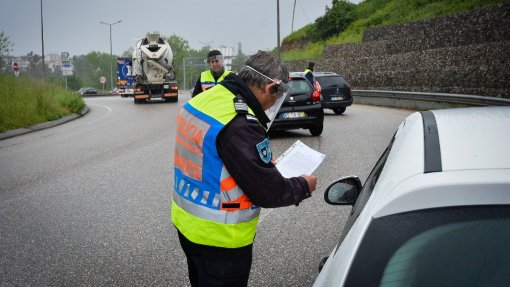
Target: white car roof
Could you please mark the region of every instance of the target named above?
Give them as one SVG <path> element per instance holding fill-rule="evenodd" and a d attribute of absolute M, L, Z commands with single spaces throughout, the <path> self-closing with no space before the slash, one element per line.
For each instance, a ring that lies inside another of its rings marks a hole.
<path fill-rule="evenodd" d="M 392 151 L 388 157 L 384 170 L 380 177 L 370 200 L 373 201 L 373 216 L 378 217 L 412 210 L 447 206 L 485 204 L 510 203 L 510 192 L 504 194 L 490 193 L 488 189 L 497 188 L 502 184 L 510 185 L 510 151 L 506 152 L 510 147 L 510 107 L 486 107 L 482 108 L 468 108 L 437 110 L 431 112 L 436 124 L 425 128 L 438 138 L 439 146 L 437 150 L 427 150 L 424 127 L 423 113 L 413 113 L 400 126 L 394 141 Z M 426 171 L 430 158 L 438 170 Z"/>
<path fill-rule="evenodd" d="M 330 257 L 316 281 L 313 286 L 342 286 L 355 254 L 362 238 L 372 220 L 378 217 L 417 210 L 450 206 L 457 206 L 495 204 L 510 204 L 510 107 L 483 107 L 440 110 L 413 113 L 402 123 L 397 131 L 392 147 L 372 194 L 361 213 L 337 249 L 331 252 Z M 439 143 L 437 150 L 426 143 L 432 134 Z M 425 124 L 426 128 L 424 133 L 424 115 L 436 120 Z"/>

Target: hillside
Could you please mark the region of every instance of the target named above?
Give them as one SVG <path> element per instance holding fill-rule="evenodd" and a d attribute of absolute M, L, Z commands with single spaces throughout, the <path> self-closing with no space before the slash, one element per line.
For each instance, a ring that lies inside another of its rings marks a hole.
<path fill-rule="evenodd" d="M 367 28 L 364 32 L 362 43 L 334 45 L 325 45 L 322 57 L 315 60 L 315 71 L 336 72 L 348 80 L 353 90 L 378 90 L 464 94 L 493 97 L 510 98 L 510 3 L 504 3 L 439 17 L 393 25 Z M 291 71 L 302 71 L 309 61 L 304 60 L 286 61 Z"/>
<path fill-rule="evenodd" d="M 367 28 L 381 27 L 427 19 L 459 13 L 500 3 L 510 3 L 510 0 L 473 0 L 469 1 L 447 0 L 366 0 L 357 5 L 342 1 L 333 0 L 331 7 L 323 16 L 316 19 L 315 23 L 306 26 L 296 31 L 283 39 L 282 46 L 282 58 L 286 61 L 309 59 L 320 59 L 323 55 L 324 47 L 328 45 L 349 44 L 360 43 Z"/>

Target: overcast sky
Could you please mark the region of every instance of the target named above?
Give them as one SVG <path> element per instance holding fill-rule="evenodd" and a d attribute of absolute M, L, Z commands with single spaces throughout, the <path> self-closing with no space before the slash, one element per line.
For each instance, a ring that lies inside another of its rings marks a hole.
<path fill-rule="evenodd" d="M 244 54 L 252 54 L 258 50 L 268 50 L 277 46 L 277 0 L 271 0 L 144 0 L 140 1 L 130 0 L 42 0 L 43 9 L 44 47 L 45 55 L 67 51 L 71 56 L 87 54 L 92 51 L 110 53 L 109 26 L 99 22 L 113 23 L 119 20 L 123 21 L 112 26 L 112 44 L 113 54 L 119 55 L 133 45 L 137 38 L 144 37 L 147 32 L 159 31 L 161 35 L 168 36 L 175 34 L 187 40 L 191 48 L 196 49 L 209 45 L 214 49 L 223 46 L 237 48 L 241 42 Z M 0 0 L 0 28 L 14 45 L 11 55 L 17 56 L 24 55 L 31 51 L 41 56 L 41 33 L 40 0 Z M 325 13 L 326 4 L 330 7 L 332 0 L 296 0 L 294 19 L 294 31 L 314 21 Z M 280 40 L 291 33 L 294 0 L 280 0 Z M 349 0 L 358 4 L 361 0 Z"/>

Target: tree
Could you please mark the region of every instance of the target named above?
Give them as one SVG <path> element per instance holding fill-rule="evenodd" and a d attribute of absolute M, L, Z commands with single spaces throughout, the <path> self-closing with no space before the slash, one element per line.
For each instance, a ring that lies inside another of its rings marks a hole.
<path fill-rule="evenodd" d="M 4 66 L 4 56 L 8 55 L 11 52 L 14 45 L 4 33 L 2 30 L 0 33 L 0 71 Z"/>
<path fill-rule="evenodd" d="M 38 78 L 42 78 L 42 56 L 36 54 L 35 55 L 33 51 L 30 51 L 25 57 L 28 62 L 28 65 L 26 71 L 26 75 L 31 77 Z M 49 69 L 44 69 L 47 70 Z"/>
<path fill-rule="evenodd" d="M 349 3 L 343 0 L 333 0 L 331 9 L 327 10 L 324 16 L 317 18 L 315 22 L 315 31 L 312 35 L 312 41 L 316 42 L 325 40 L 340 33 L 345 30 L 347 26 L 351 24 L 356 18 L 356 4 Z"/>
<path fill-rule="evenodd" d="M 238 52 L 235 58 L 233 59 L 232 64 L 232 70 L 237 72 L 238 71 L 245 66 L 245 63 L 248 57 L 242 52 L 242 44 L 240 43 L 238 43 Z"/>
<path fill-rule="evenodd" d="M 103 89 L 103 85 L 100 84 L 99 79 L 102 76 L 109 78 L 110 72 L 110 53 L 102 53 L 95 51 L 87 54 L 86 55 L 76 56 L 73 57 L 74 75 L 80 79 L 81 85 L 89 87 L 94 87 L 98 89 Z M 112 55 L 115 63 L 117 57 L 116 55 Z M 114 77 L 116 74 L 114 70 Z"/>
<path fill-rule="evenodd" d="M 172 50 L 173 54 L 173 62 L 174 70 L 176 74 L 176 81 L 179 83 L 183 83 L 184 76 L 183 75 L 182 65 L 184 57 L 189 56 L 191 50 L 188 41 L 181 37 L 173 33 L 171 36 L 164 38 L 169 44 Z"/>

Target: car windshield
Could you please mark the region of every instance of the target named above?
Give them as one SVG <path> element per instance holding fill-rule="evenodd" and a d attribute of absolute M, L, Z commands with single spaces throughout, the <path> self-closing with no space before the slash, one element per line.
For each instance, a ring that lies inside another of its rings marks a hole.
<path fill-rule="evenodd" d="M 307 80 L 303 78 L 292 78 L 288 83 L 290 87 L 289 94 L 311 94 L 312 90 L 311 86 Z"/>
<path fill-rule="evenodd" d="M 345 84 L 345 80 L 342 77 L 338 76 L 328 76 L 324 77 L 316 77 L 317 80 L 321 86 L 321 88 L 335 87 L 339 87 L 344 85 Z"/>
<path fill-rule="evenodd" d="M 508 286 L 508 277 L 510 273 L 510 224 L 510 206 L 469 206 L 432 209 L 387 216 L 375 219 L 369 228 L 360 246 L 346 280 L 346 286 L 374 286 L 395 287 L 408 286 L 412 287 L 427 286 Z"/>

